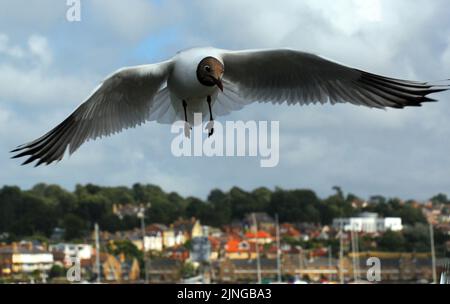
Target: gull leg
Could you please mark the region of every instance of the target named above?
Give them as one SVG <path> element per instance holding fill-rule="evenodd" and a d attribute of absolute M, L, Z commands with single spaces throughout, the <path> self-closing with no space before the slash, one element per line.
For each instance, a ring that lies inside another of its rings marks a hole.
<path fill-rule="evenodd" d="M 207 101 L 209 109 L 210 119 L 206 127 L 207 130 L 209 131 L 208 136 L 209 137 L 213 135 L 214 133 L 214 123 L 211 106 L 211 96 L 208 96 L 207 99 Z"/>
<path fill-rule="evenodd" d="M 189 138 L 190 138 L 190 132 L 192 128 L 188 121 L 187 116 L 187 104 L 185 100 L 182 100 L 183 104 L 185 120 L 184 132 L 186 137 Z"/>

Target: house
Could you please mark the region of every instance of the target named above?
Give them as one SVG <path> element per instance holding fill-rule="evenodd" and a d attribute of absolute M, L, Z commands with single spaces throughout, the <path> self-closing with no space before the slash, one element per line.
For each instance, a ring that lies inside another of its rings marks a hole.
<path fill-rule="evenodd" d="M 175 221 L 173 225 L 173 229 L 176 231 L 181 231 L 185 234 L 185 238 L 187 239 L 191 239 L 195 237 L 199 237 L 203 236 L 203 229 L 200 223 L 200 221 L 194 218 L 192 218 L 188 220 L 181 219 L 177 221 Z"/>
<path fill-rule="evenodd" d="M 53 242 L 59 242 L 64 239 L 65 231 L 65 229 L 57 227 L 55 227 L 52 232 L 50 239 Z"/>
<path fill-rule="evenodd" d="M 287 237 L 292 238 L 296 240 L 300 240 L 301 234 L 299 230 L 294 227 L 295 226 L 289 223 L 283 223 L 282 225 L 281 223 L 279 230 L 281 238 L 282 237 Z M 271 231 L 274 236 L 276 232 L 274 228 L 272 231 Z"/>
<path fill-rule="evenodd" d="M 75 260 L 79 260 L 82 264 L 86 261 L 91 260 L 93 253 L 93 246 L 88 244 L 80 244 L 58 243 L 60 244 L 50 245 L 48 250 L 53 253 L 55 261 L 59 261 L 66 267 L 72 266 Z"/>
<path fill-rule="evenodd" d="M 246 215 L 243 221 L 243 222 L 246 227 L 250 227 L 254 226 L 254 220 L 255 220 L 259 229 L 267 231 L 271 231 L 275 226 L 275 222 L 273 218 L 266 213 L 264 212 L 258 212 L 254 213 L 251 213 Z"/>
<path fill-rule="evenodd" d="M 215 278 L 221 283 L 252 283 L 257 282 L 258 277 L 257 266 L 257 259 L 227 259 L 217 264 L 216 273 Z M 271 259 L 261 258 L 260 263 L 261 277 L 264 279 L 271 279 L 275 280 L 277 276 L 277 262 L 275 259 Z"/>
<path fill-rule="evenodd" d="M 222 245 L 225 246 L 225 243 L 222 244 L 222 241 L 220 237 L 210 236 L 208 237 L 211 248 L 210 251 L 210 260 L 215 261 L 213 260 L 217 260 L 221 257 L 222 253 Z"/>
<path fill-rule="evenodd" d="M 445 220 L 446 216 L 443 216 L 442 211 L 444 206 L 441 204 L 434 204 L 431 202 L 429 202 L 423 206 L 422 211 L 428 222 L 434 225 L 439 224 L 437 223 L 442 223 L 442 220 Z"/>
<path fill-rule="evenodd" d="M 369 257 L 379 257 L 382 269 L 381 274 L 381 282 L 416 282 L 419 280 L 424 280 L 431 282 L 433 278 L 432 269 L 432 261 L 430 253 L 411 253 L 367 252 L 362 252 L 358 254 L 360 264 L 358 273 L 360 278 L 365 279 L 368 268 L 366 262 Z M 348 258 L 347 268 L 348 274 L 348 279 L 352 279 L 354 270 L 353 268 L 352 259 L 356 254 L 350 254 Z M 446 258 L 436 258 L 437 273 L 440 273 L 444 269 L 446 262 Z"/>
<path fill-rule="evenodd" d="M 145 251 L 162 251 L 164 247 L 164 232 L 168 230 L 168 227 L 162 224 L 153 224 L 148 226 L 147 226 L 145 230 L 146 234 L 144 238 L 144 243 Z"/>
<path fill-rule="evenodd" d="M 256 233 L 252 232 L 249 232 L 245 233 L 245 238 L 250 242 L 255 242 L 259 244 L 269 244 L 273 242 L 273 240 L 272 236 L 268 233 L 264 231 L 257 231 Z"/>
<path fill-rule="evenodd" d="M 163 232 L 163 244 L 164 248 L 170 248 L 175 246 L 182 245 L 187 241 L 186 236 L 183 231 L 179 230 L 176 230 L 172 227 L 167 230 Z"/>
<path fill-rule="evenodd" d="M 358 217 L 344 218 L 337 218 L 333 220 L 333 227 L 337 230 L 342 229 L 345 231 L 350 231 L 370 233 L 384 232 L 388 230 L 395 231 L 399 231 L 403 230 L 402 219 L 398 217 L 378 218 L 378 213 L 363 212 Z"/>
<path fill-rule="evenodd" d="M 251 259 L 255 259 L 257 255 L 256 250 L 256 246 L 259 245 L 259 252 L 262 253 L 263 251 L 263 245 L 259 243 L 254 242 L 250 242 L 249 240 L 234 238 L 230 238 L 225 245 L 225 252 L 224 254 L 225 258 L 232 260 Z"/>
<path fill-rule="evenodd" d="M 54 262 L 53 254 L 41 248 L 37 248 L 32 245 L 32 243 L 22 244 L 13 243 L 10 245 L 0 247 L 0 274 L 7 275 L 17 273 L 30 273 L 37 270 L 40 271 L 49 271 L 52 266 L 53 266 Z"/>
<path fill-rule="evenodd" d="M 188 220 L 180 219 L 174 222 L 170 227 L 170 228 L 163 232 L 163 244 L 165 248 L 169 248 L 175 246 L 182 245 L 193 238 L 203 236 L 203 230 L 199 220 L 194 219 L 196 218 L 192 218 Z"/>
<path fill-rule="evenodd" d="M 165 258 L 161 258 L 157 259 L 153 259 L 149 261 L 148 270 L 149 279 L 151 283 L 175 283 L 180 281 L 181 277 L 181 272 L 183 263 L 178 260 L 171 259 Z"/>
<path fill-rule="evenodd" d="M 124 254 L 120 254 L 119 256 L 114 256 L 110 254 L 104 254 L 101 259 L 102 263 L 101 265 L 102 267 L 103 277 L 106 281 L 113 282 L 122 282 L 126 281 L 135 282 L 140 279 L 140 271 L 139 264 L 136 258 L 126 258 Z"/>
<path fill-rule="evenodd" d="M 169 248 L 164 251 L 165 256 L 171 259 L 178 260 L 183 262 L 190 258 L 190 251 L 186 247 L 179 245 L 181 246 L 177 246 Z"/>

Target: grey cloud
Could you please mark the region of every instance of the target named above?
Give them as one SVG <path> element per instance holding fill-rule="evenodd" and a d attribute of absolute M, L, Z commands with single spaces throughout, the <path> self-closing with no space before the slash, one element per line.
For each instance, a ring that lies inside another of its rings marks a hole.
<path fill-rule="evenodd" d="M 168 127 L 150 123 L 144 127 L 83 146 L 76 154 L 57 165 L 41 169 L 23 168 L 8 159 L 7 149 L 45 131 L 61 119 L 94 88 L 103 75 L 140 58 L 129 55 L 139 42 L 172 27 L 181 32 L 176 41 L 159 47 L 170 51 L 196 45 L 212 45 L 231 49 L 287 46 L 314 52 L 350 65 L 395 77 L 439 80 L 449 77 L 450 55 L 450 2 L 442 0 L 430 1 L 381 0 L 382 20 L 376 21 L 358 5 L 365 1 L 207 1 L 165 1 L 161 4 L 136 0 L 132 3 L 121 1 L 96 1 L 85 6 L 84 20 L 78 25 L 70 25 L 60 18 L 66 7 L 49 8 L 55 2 L 33 2 L 35 13 L 19 10 L 12 1 L 7 23 L 0 12 L 0 27 L 10 38 L 7 46 L 19 46 L 26 51 L 28 38 L 37 32 L 47 38 L 52 55 L 51 63 L 47 67 L 31 65 L 31 74 L 11 58 L 0 58 L 0 141 L 2 149 L 0 153 L 1 183 L 31 185 L 37 182 L 57 182 L 69 187 L 80 182 L 94 182 L 104 184 L 131 184 L 135 182 L 157 183 L 168 189 L 191 195 L 205 196 L 212 187 L 228 188 L 237 184 L 246 190 L 260 186 L 309 187 L 326 196 L 337 183 L 347 190 L 365 196 L 379 193 L 387 195 L 424 199 L 438 192 L 448 191 L 450 182 L 449 134 L 450 93 L 436 95 L 442 101 L 417 109 L 380 111 L 345 105 L 331 106 L 291 107 L 254 104 L 224 119 L 280 120 L 281 142 L 280 166 L 270 169 L 261 169 L 257 159 L 249 158 L 175 159 L 169 152 L 172 136 Z M 54 35 L 53 30 L 57 26 L 71 41 Z M 24 20 L 20 25 L 11 18 L 15 15 Z M 41 84 L 30 89 L 25 83 Z M 66 96 L 66 101 L 59 101 L 57 95 Z M 167 58 L 173 54 L 159 54 Z"/>

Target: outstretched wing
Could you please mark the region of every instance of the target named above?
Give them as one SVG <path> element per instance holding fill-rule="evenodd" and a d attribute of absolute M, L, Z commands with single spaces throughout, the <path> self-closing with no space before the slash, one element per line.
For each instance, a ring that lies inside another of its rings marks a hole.
<path fill-rule="evenodd" d="M 145 65 L 120 69 L 105 80 L 87 100 L 83 103 L 67 118 L 55 128 L 43 136 L 12 151 L 13 153 L 20 152 L 12 158 L 29 157 L 22 165 L 38 160 L 36 166 L 61 160 L 68 148 L 70 154 L 76 151 L 84 142 L 117 133 L 125 129 L 134 127 L 141 124 L 150 119 L 152 111 L 156 108 L 154 100 L 156 95 L 166 81 L 171 67 L 171 60 L 157 64 Z"/>
<path fill-rule="evenodd" d="M 225 68 L 224 79 L 234 84 L 238 95 L 250 101 L 296 104 L 325 103 L 329 102 L 333 104 L 346 102 L 376 108 L 402 108 L 410 106 L 420 106 L 424 102 L 436 101 L 427 97 L 427 95 L 450 89 L 449 85 L 435 85 L 423 82 L 418 82 L 384 77 L 341 65 L 313 54 L 286 49 L 277 50 L 257 50 L 225 52 L 221 55 Z"/>

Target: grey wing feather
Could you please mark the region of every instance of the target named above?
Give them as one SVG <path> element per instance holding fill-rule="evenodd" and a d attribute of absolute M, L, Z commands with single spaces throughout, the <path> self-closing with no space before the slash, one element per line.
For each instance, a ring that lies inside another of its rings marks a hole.
<path fill-rule="evenodd" d="M 38 160 L 36 166 L 43 164 L 50 164 L 63 158 L 66 150 L 71 154 L 77 150 L 84 142 L 117 133 L 123 130 L 137 126 L 153 118 L 152 113 L 155 107 L 154 98 L 166 81 L 171 65 L 170 60 L 162 63 L 121 69 L 106 79 L 85 102 L 80 105 L 72 114 L 56 127 L 43 136 L 12 151 L 13 153 L 20 152 L 12 158 L 29 157 L 22 165 Z"/>
<path fill-rule="evenodd" d="M 328 102 L 333 104 L 345 102 L 375 108 L 402 108 L 410 106 L 420 106 L 425 102 L 436 101 L 426 96 L 433 93 L 449 90 L 449 85 L 436 85 L 424 82 L 409 81 L 385 77 L 348 67 L 309 53 L 286 49 L 277 50 L 223 51 L 222 58 L 225 68 L 224 80 L 234 83 L 240 96 L 250 101 L 296 104 L 326 103 Z"/>

